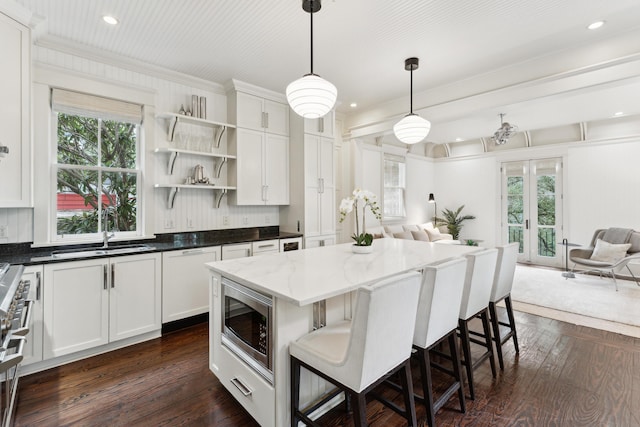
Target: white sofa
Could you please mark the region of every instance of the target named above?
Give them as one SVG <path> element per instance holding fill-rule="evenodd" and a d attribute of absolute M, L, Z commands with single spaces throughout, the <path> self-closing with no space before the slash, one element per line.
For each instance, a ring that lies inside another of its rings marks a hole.
<path fill-rule="evenodd" d="M 438 228 L 434 227 L 432 222 L 428 222 L 423 224 L 399 225 L 391 225 L 368 228 L 366 232 L 372 234 L 374 238 L 397 238 L 433 242 L 448 244 L 460 244 L 460 240 L 453 240 L 452 235 L 440 232 Z"/>

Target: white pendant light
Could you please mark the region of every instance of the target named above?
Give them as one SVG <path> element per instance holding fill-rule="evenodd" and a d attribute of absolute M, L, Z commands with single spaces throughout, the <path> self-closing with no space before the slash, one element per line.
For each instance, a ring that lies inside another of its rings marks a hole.
<path fill-rule="evenodd" d="M 334 107 L 337 96 L 337 89 L 333 84 L 323 79 L 319 76 L 313 73 L 313 14 L 321 9 L 321 0 L 303 0 L 303 9 L 310 14 L 311 30 L 311 72 L 289 84 L 286 89 L 286 96 L 289 104 L 294 111 L 299 115 L 306 118 L 317 118 L 322 117 L 328 113 Z"/>
<path fill-rule="evenodd" d="M 406 144 L 414 144 L 420 142 L 426 138 L 431 128 L 431 123 L 418 115 L 413 113 L 413 104 L 412 100 L 413 84 L 412 74 L 414 70 L 418 68 L 419 60 L 414 57 L 405 59 L 405 70 L 411 71 L 410 90 L 410 113 L 394 125 L 394 133 L 397 139 Z"/>

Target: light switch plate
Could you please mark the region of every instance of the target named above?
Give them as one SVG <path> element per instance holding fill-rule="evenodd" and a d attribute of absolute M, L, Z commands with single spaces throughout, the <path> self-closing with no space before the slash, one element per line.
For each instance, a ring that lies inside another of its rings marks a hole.
<path fill-rule="evenodd" d="M 0 225 L 0 238 L 8 238 L 8 225 Z"/>

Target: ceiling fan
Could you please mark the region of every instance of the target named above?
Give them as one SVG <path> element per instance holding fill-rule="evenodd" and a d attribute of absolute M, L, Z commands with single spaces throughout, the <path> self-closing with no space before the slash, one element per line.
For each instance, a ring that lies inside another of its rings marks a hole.
<path fill-rule="evenodd" d="M 501 126 L 495 132 L 492 137 L 496 145 L 502 145 L 508 142 L 508 139 L 516 133 L 517 133 L 517 127 L 511 125 L 507 122 L 503 122 L 503 117 L 507 114 L 501 113 L 499 114 L 500 118 Z"/>

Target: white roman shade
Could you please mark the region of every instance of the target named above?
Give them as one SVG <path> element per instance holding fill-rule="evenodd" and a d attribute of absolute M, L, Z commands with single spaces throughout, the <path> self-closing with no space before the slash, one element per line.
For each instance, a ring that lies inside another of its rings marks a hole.
<path fill-rule="evenodd" d="M 53 87 L 51 97 L 51 106 L 54 111 L 69 114 L 117 121 L 138 124 L 142 124 L 143 112 L 143 105 L 77 92 L 54 88 Z"/>

